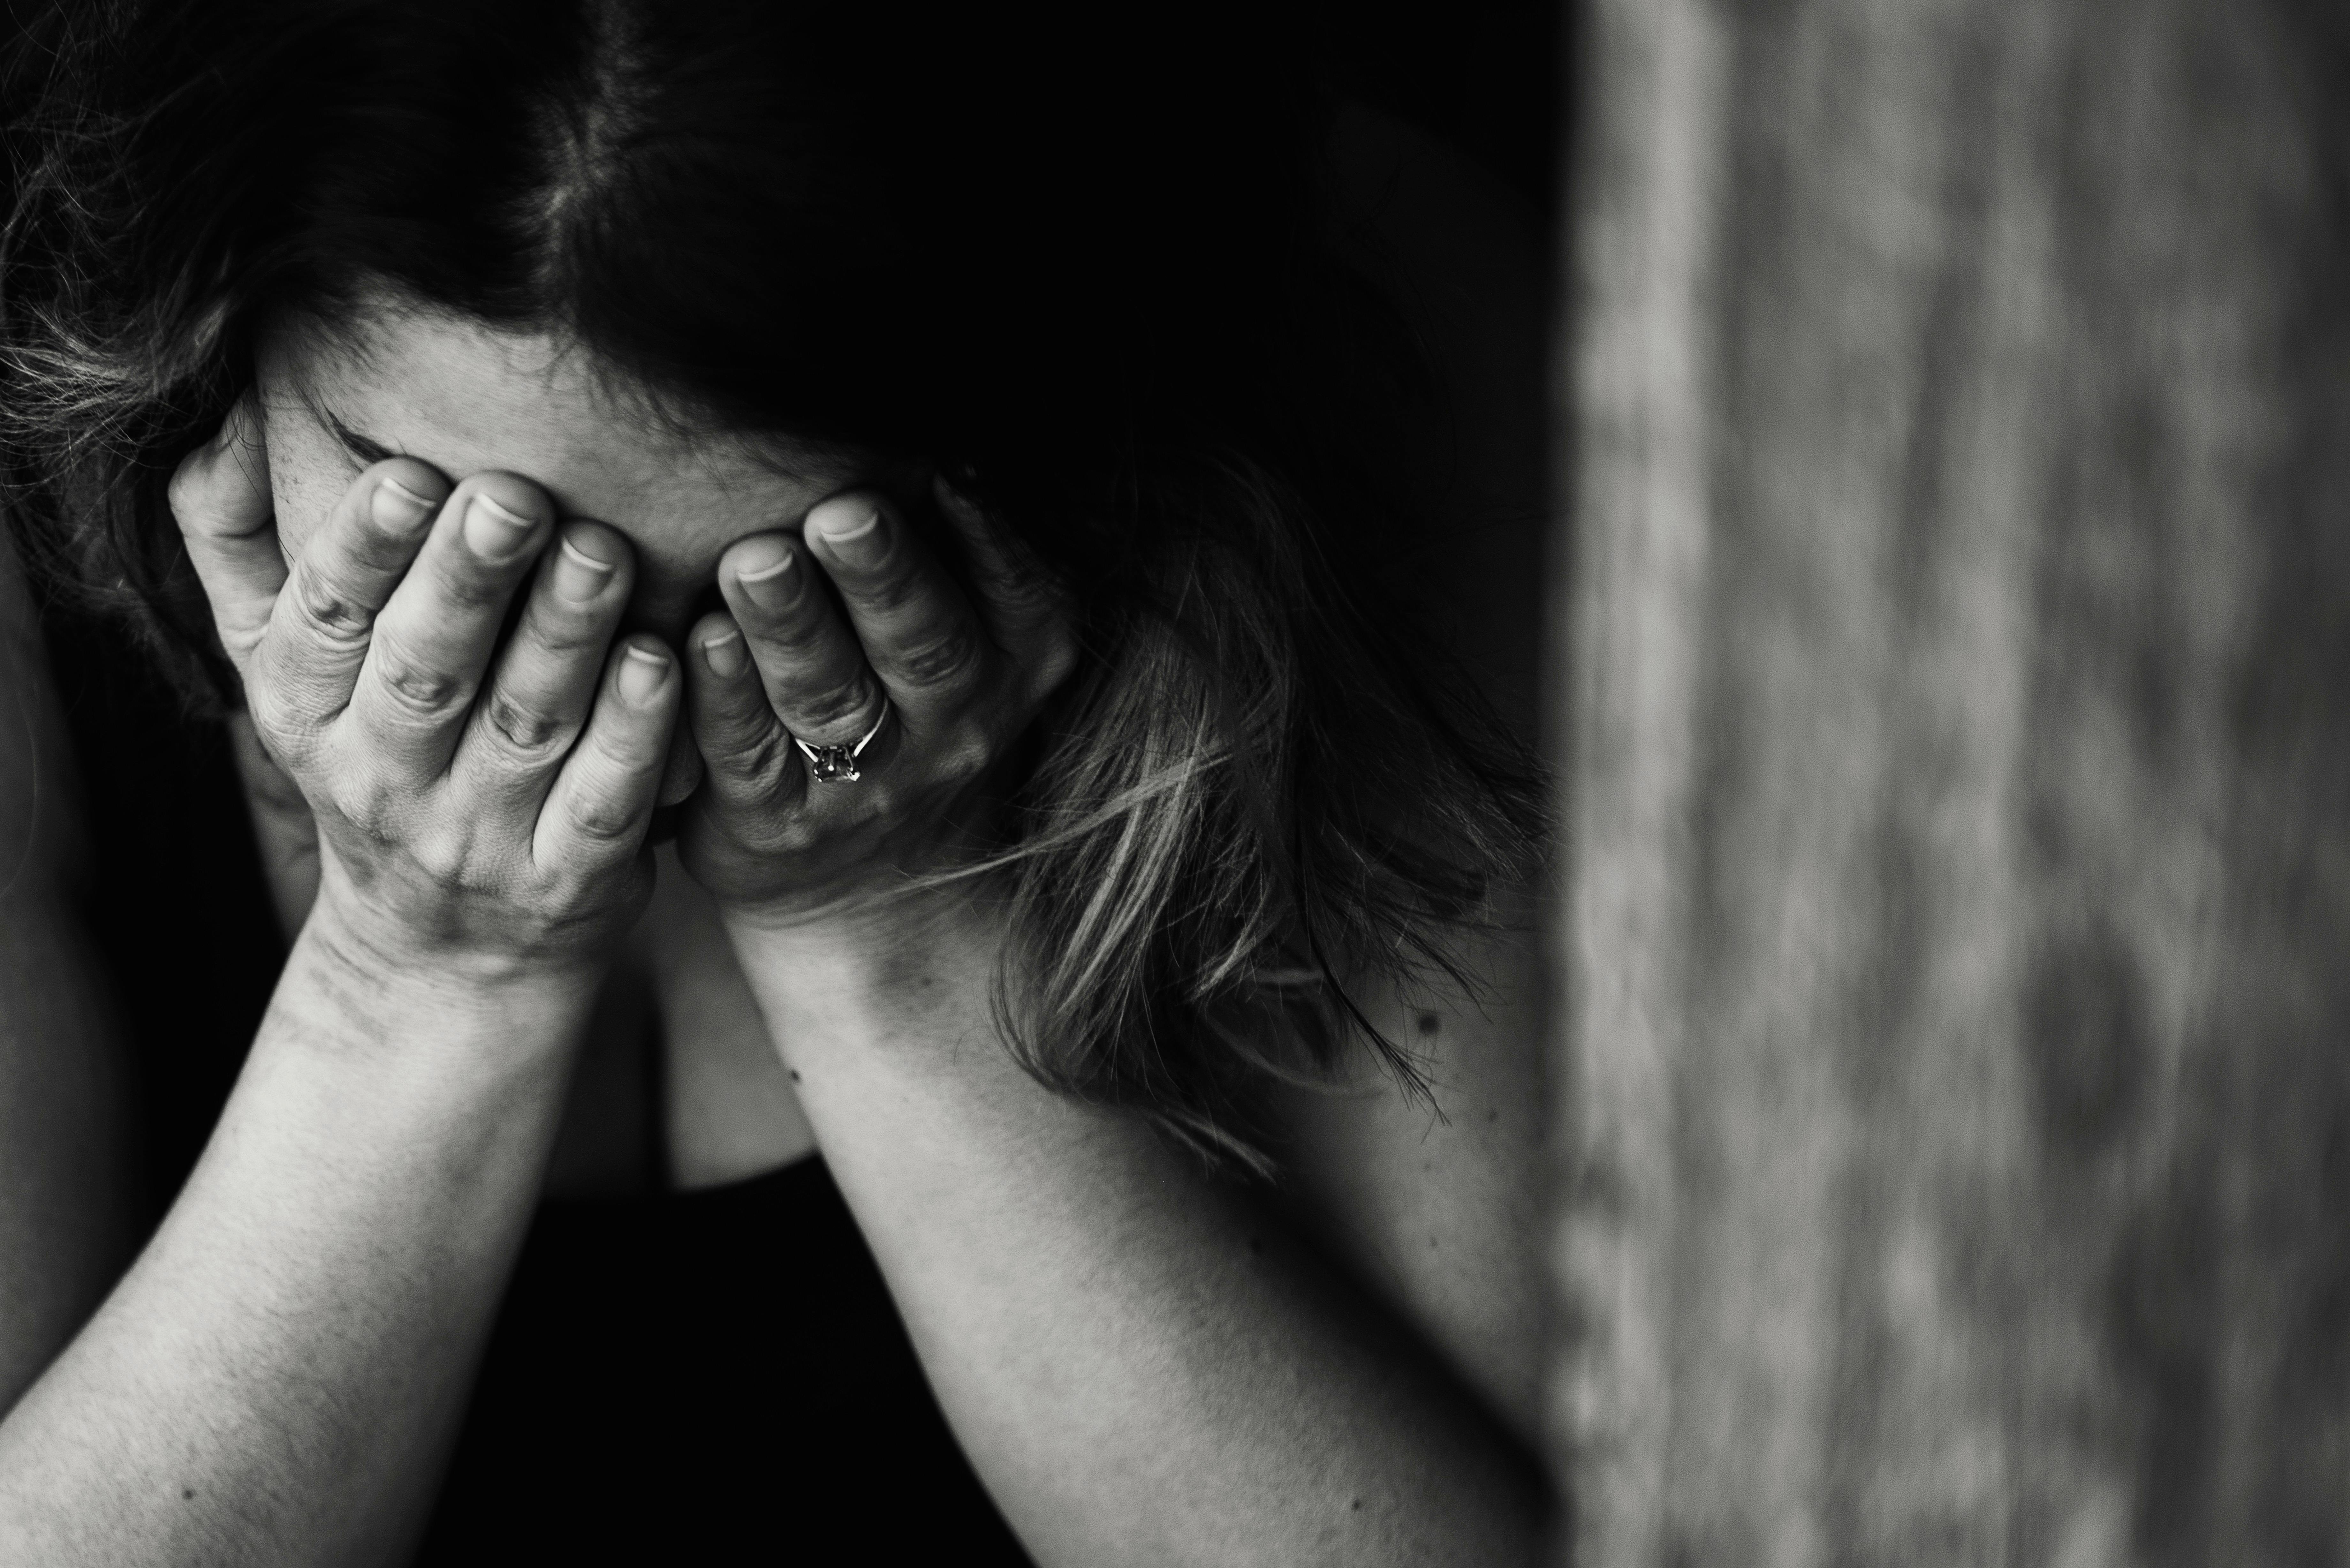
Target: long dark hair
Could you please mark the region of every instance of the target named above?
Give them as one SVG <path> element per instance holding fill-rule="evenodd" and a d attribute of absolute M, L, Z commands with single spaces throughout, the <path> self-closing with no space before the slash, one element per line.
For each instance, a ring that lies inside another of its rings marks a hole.
<path fill-rule="evenodd" d="M 6 504 L 26 549 L 123 609 L 198 703 L 236 700 L 162 497 L 163 480 L 249 379 L 253 335 L 272 312 L 333 323 L 376 289 L 506 326 L 569 331 L 690 424 L 840 440 L 951 464 L 1082 608 L 1083 668 L 1042 718 L 1003 866 L 1015 940 L 998 1005 L 1023 1064 L 1057 1090 L 1142 1110 L 1196 1145 L 1254 1158 L 1243 1092 L 1254 1075 L 1313 1073 L 1360 1038 L 1413 1083 L 1409 1057 L 1362 1021 L 1341 981 L 1448 969 L 1449 938 L 1540 854 L 1540 789 L 1526 753 L 1415 639 L 1378 575 L 1413 529 L 1389 430 L 1416 390 L 1409 346 L 1378 298 L 1338 257 L 1319 198 L 1320 99 L 1278 11 L 1140 5 L 1027 17 L 998 8 L 727 0 L 73 0 L 27 23 L 5 66 L 12 198 L 0 272 Z"/>

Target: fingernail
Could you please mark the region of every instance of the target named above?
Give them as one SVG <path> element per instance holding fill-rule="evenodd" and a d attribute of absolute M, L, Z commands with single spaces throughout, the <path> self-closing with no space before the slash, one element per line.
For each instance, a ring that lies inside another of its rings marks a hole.
<path fill-rule="evenodd" d="M 518 553 L 535 527 L 533 519 L 518 514 L 486 493 L 477 493 L 470 503 L 463 524 L 463 535 L 469 550 L 486 561 L 503 561 Z"/>
<path fill-rule="evenodd" d="M 879 509 L 843 507 L 834 511 L 818 510 L 810 519 L 820 535 L 844 563 L 856 566 L 869 566 L 879 564 L 887 544 Z"/>
<path fill-rule="evenodd" d="M 785 607 L 797 594 L 797 577 L 792 569 L 795 563 L 795 552 L 782 540 L 762 541 L 746 553 L 749 558 L 736 569 L 736 578 L 754 603 L 771 611 Z M 772 552 L 771 558 L 760 559 Z"/>
<path fill-rule="evenodd" d="M 706 663 L 714 674 L 723 679 L 732 679 L 741 674 L 746 665 L 746 650 L 743 637 L 738 629 L 729 628 L 704 639 L 702 649 Z"/>
<path fill-rule="evenodd" d="M 416 525 L 435 510 L 436 503 L 403 485 L 396 479 L 387 476 L 380 481 L 370 501 L 370 514 L 376 524 L 389 531 L 404 531 Z"/>
<path fill-rule="evenodd" d="M 553 586 L 557 596 L 567 602 L 582 605 L 594 599 L 610 579 L 617 564 L 598 559 L 580 548 L 568 530 L 562 538 L 554 571 Z"/>
<path fill-rule="evenodd" d="M 665 655 L 637 644 L 630 644 L 625 648 L 617 682 L 620 698 L 632 706 L 644 706 L 661 688 L 668 675 L 669 660 Z"/>

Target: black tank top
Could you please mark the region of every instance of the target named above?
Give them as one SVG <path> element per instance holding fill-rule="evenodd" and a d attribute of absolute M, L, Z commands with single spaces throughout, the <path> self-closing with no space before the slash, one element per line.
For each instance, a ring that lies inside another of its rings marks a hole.
<path fill-rule="evenodd" d="M 885 1285 L 820 1158 L 726 1188 L 642 1199 L 557 1200 L 541 1206 L 497 1324 L 420 1563 L 840 1562 L 1024 1564 L 1027 1561 L 970 1469 L 931 1395 Z"/>
<path fill-rule="evenodd" d="M 421 1564 L 842 1561 L 1026 1564 L 936 1407 L 879 1272 L 819 1158 L 705 1192 L 546 1202 L 536 1216 L 491 1340 L 443 1488 L 416 1562 Z M 99 892 L 88 917 L 134 1054 L 149 1222 L 160 1220 L 214 1126 L 275 984 L 284 957 L 224 729 L 188 720 L 120 631 L 59 612 L 44 628 L 74 740 Z"/>

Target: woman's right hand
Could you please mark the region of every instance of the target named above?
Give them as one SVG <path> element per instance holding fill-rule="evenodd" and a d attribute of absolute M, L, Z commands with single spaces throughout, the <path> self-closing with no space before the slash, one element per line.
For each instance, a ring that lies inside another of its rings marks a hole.
<path fill-rule="evenodd" d="M 653 882 L 645 838 L 679 706 L 681 681 L 670 650 L 648 636 L 612 641 L 631 587 L 632 552 L 616 530 L 582 520 L 556 526 L 553 504 L 539 487 L 509 473 L 477 473 L 456 484 L 417 459 L 387 459 L 362 472 L 288 565 L 270 511 L 251 503 L 267 485 L 259 415 L 248 397 L 233 410 L 219 437 L 182 462 L 170 498 L 262 744 L 307 798 L 318 826 L 321 890 L 311 918 L 363 962 L 452 966 L 489 975 L 585 971 L 601 959 L 639 914 Z M 500 645 L 500 628 L 516 591 L 527 596 L 514 630 Z"/>

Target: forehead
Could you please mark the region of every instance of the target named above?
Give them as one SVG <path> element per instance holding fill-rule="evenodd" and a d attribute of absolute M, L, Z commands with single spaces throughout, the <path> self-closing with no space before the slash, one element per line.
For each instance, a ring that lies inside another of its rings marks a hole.
<path fill-rule="evenodd" d="M 544 485 L 564 514 L 606 521 L 655 549 L 713 533 L 727 538 L 796 521 L 816 499 L 856 482 L 869 465 L 858 453 L 776 437 L 754 439 L 692 426 L 661 411 L 650 395 L 618 376 L 574 342 L 546 335 L 503 331 L 442 312 L 379 306 L 345 323 L 279 323 L 263 337 L 257 359 L 275 462 L 288 434 L 308 466 L 329 457 L 356 471 L 381 449 L 422 459 L 454 479 L 493 468 L 515 472 Z"/>

